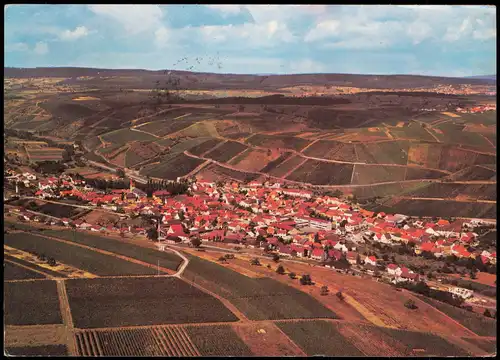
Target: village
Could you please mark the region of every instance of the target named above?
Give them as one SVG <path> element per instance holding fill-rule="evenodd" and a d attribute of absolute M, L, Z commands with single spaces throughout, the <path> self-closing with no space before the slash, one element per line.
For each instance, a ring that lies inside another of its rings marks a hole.
<path fill-rule="evenodd" d="M 129 189 L 96 190 L 83 180 L 64 175 L 39 180 L 36 175 L 6 170 L 5 179 L 16 186 L 16 194 L 19 193 L 18 183 L 35 193 L 31 198 L 55 202 L 70 198 L 79 200 L 84 208 L 106 211 L 120 216 L 120 222 L 106 225 L 98 221 L 93 223 L 85 221 L 85 216 L 76 219 L 56 218 L 25 209 L 21 206 L 8 206 L 5 211 L 23 221 L 44 223 L 51 226 L 63 226 L 75 229 L 124 237 L 146 237 L 157 242 L 160 250 L 169 244 L 196 246 L 205 245 L 237 246 L 255 254 L 264 251 L 266 255 L 284 259 L 292 259 L 325 265 L 340 272 L 360 272 L 385 279 L 393 284 L 425 281 L 424 272 L 412 266 L 413 270 L 403 264 L 397 264 L 392 254 L 407 254 L 421 259 L 436 260 L 452 259 L 468 268 L 496 266 L 496 250 L 482 250 L 475 228 L 483 226 L 493 227 L 479 219 L 466 220 L 420 219 L 399 214 L 376 213 L 362 209 L 351 200 L 316 194 L 309 190 L 288 188 L 280 183 L 263 183 L 253 182 L 244 185 L 235 182 L 221 183 L 191 180 L 186 194 L 172 196 L 167 190 L 157 190 L 148 196 L 131 181 Z M 472 291 L 456 287 L 449 287 L 449 291 L 465 299 L 472 297 Z M 127 221 L 139 217 L 148 218 L 150 226 L 127 225 Z M 377 256 L 375 249 L 388 249 L 383 256 Z M 433 278 L 428 272 L 427 281 Z M 475 275 L 471 269 L 471 278 Z"/>

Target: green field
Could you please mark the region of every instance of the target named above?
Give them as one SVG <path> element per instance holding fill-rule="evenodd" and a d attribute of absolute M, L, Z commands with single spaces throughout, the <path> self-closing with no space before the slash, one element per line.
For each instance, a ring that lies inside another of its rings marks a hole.
<path fill-rule="evenodd" d="M 153 141 L 157 139 L 157 138 L 151 135 L 142 132 L 136 131 L 131 130 L 127 128 L 107 133 L 101 136 L 104 141 L 109 142 L 115 144 L 125 144 L 129 142 L 136 141 Z"/>

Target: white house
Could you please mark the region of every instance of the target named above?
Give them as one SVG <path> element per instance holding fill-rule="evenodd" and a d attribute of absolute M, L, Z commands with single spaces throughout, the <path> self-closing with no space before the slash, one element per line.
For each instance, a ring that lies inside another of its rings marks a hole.
<path fill-rule="evenodd" d="M 388 274 L 398 276 L 402 275 L 401 274 L 401 270 L 399 266 L 394 264 L 389 264 L 386 269 Z"/>
<path fill-rule="evenodd" d="M 455 295 L 462 297 L 463 299 L 467 299 L 473 297 L 473 291 L 468 289 L 457 287 L 453 287 L 448 289 L 449 292 Z"/>
<path fill-rule="evenodd" d="M 323 230 L 327 230 L 328 231 L 332 230 L 332 225 L 331 221 L 313 218 L 311 218 L 309 222 L 309 223 L 311 227 Z"/>

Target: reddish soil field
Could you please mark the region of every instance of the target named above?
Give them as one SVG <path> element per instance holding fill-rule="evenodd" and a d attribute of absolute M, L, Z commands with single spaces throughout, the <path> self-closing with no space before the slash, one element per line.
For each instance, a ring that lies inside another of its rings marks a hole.
<path fill-rule="evenodd" d="M 236 324 L 232 325 L 233 329 L 246 344 L 250 349 L 254 356 L 274 356 L 278 357 L 287 356 L 305 356 L 306 354 L 277 327 L 272 322 L 255 324 L 250 323 L 244 324 Z"/>
<path fill-rule="evenodd" d="M 273 150 L 269 151 L 261 150 L 247 150 L 243 155 L 242 159 L 235 159 L 233 162 L 234 166 L 238 168 L 243 170 L 254 171 L 258 171 L 268 164 L 270 162 L 276 160 L 280 156 L 280 152 Z M 236 160 L 240 160 L 237 163 Z"/>
<path fill-rule="evenodd" d="M 335 141 L 319 140 L 304 151 L 304 154 L 308 156 L 333 160 L 346 161 L 357 161 L 357 158 L 354 144 L 344 143 Z"/>
<path fill-rule="evenodd" d="M 272 267 L 274 271 L 269 271 L 265 266 L 259 267 L 254 271 L 268 271 L 269 276 L 309 293 L 346 320 L 353 321 L 364 319 L 354 308 L 343 302 L 339 301 L 334 294 L 340 289 L 351 296 L 383 321 L 387 325 L 403 329 L 433 332 L 467 336 L 471 333 L 429 305 L 418 301 L 419 308 L 415 310 L 410 310 L 403 306 L 408 299 L 416 299 L 412 295 L 398 292 L 388 285 L 367 279 L 344 275 L 323 267 L 311 266 L 288 262 L 281 262 L 287 272 L 294 271 L 299 278 L 302 274 L 310 274 L 312 279 L 318 285 L 314 287 L 303 287 L 298 280 L 292 280 L 286 275 L 279 275 L 275 273 L 276 264 Z M 319 295 L 319 287 L 327 284 L 331 295 L 325 296 Z"/>
<path fill-rule="evenodd" d="M 477 272 L 476 274 L 477 278 L 473 280 L 472 279 L 471 280 L 469 275 L 465 275 L 464 278 L 470 281 L 490 286 L 495 287 L 496 287 L 495 281 L 496 283 L 497 278 L 496 274 L 491 274 L 483 272 Z M 456 278 L 460 278 L 460 275 L 456 274 L 449 274 L 448 276 Z"/>
<path fill-rule="evenodd" d="M 307 160 L 306 162 L 286 177 L 289 180 L 309 183 L 315 185 L 343 185 L 350 184 L 352 175 L 353 168 L 353 164 L 348 164 L 330 163 L 313 160 Z"/>

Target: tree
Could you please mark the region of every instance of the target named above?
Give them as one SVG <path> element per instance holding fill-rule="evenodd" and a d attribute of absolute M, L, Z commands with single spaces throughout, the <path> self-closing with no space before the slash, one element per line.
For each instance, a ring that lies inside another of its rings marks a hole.
<path fill-rule="evenodd" d="M 303 285 L 312 285 L 312 280 L 309 274 L 304 274 L 300 279 L 300 283 Z"/>
<path fill-rule="evenodd" d="M 281 275 L 284 275 L 285 274 L 285 270 L 283 266 L 281 265 L 279 265 L 276 270 L 277 273 Z"/>
<path fill-rule="evenodd" d="M 470 278 L 473 279 L 477 279 L 476 272 L 477 272 L 475 268 L 472 268 L 470 272 Z"/>
<path fill-rule="evenodd" d="M 413 310 L 418 308 L 414 301 L 411 299 L 410 299 L 406 301 L 404 305 L 406 307 Z"/>
<path fill-rule="evenodd" d="M 339 290 L 336 294 L 337 298 L 342 301 L 344 300 L 344 296 L 342 292 L 340 291 Z"/>
<path fill-rule="evenodd" d="M 253 258 L 251 261 L 251 265 L 259 266 L 261 265 L 259 259 L 257 258 Z"/>
<path fill-rule="evenodd" d="M 116 173 L 118 177 L 122 178 L 122 180 L 125 176 L 125 173 L 123 169 L 117 169 Z"/>
<path fill-rule="evenodd" d="M 46 254 L 41 253 L 43 254 L 41 254 L 36 257 L 41 261 L 46 261 L 47 259 L 45 255 Z"/>
<path fill-rule="evenodd" d="M 49 266 L 53 267 L 57 265 L 57 264 L 54 258 L 49 258 L 47 262 Z"/>
<path fill-rule="evenodd" d="M 319 235 L 317 232 L 314 237 L 314 242 L 316 243 L 320 243 Z"/>
<path fill-rule="evenodd" d="M 289 276 L 291 279 L 295 279 L 296 277 L 296 273 L 292 272 L 291 273 L 290 271 Z"/>
<path fill-rule="evenodd" d="M 196 248 L 200 247 L 200 246 L 202 243 L 201 239 L 198 237 L 193 237 L 190 241 L 192 246 Z"/>
<path fill-rule="evenodd" d="M 428 272 L 427 274 L 427 278 L 430 280 L 434 278 L 434 276 L 432 272 Z"/>
<path fill-rule="evenodd" d="M 328 286 L 324 285 L 325 286 L 322 286 L 320 291 L 320 295 L 325 296 L 329 294 L 329 291 Z"/>
<path fill-rule="evenodd" d="M 159 234 L 158 235 L 158 230 L 154 227 L 153 227 L 147 230 L 147 236 L 150 240 L 154 241 L 158 240 Z"/>
<path fill-rule="evenodd" d="M 224 256 L 220 256 L 218 260 L 218 261 L 222 262 L 226 262 L 226 258 Z"/>
<path fill-rule="evenodd" d="M 490 309 L 485 309 L 484 313 L 483 314 L 484 316 L 492 318 L 493 317 L 489 310 Z"/>
<path fill-rule="evenodd" d="M 278 262 L 280 258 L 278 254 L 274 254 L 273 256 L 273 260 L 274 262 Z"/>

